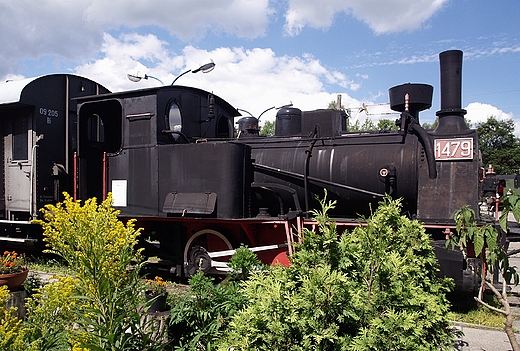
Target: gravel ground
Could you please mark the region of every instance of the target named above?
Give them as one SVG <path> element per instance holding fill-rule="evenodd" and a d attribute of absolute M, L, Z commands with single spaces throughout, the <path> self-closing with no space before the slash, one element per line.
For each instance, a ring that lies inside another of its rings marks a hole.
<path fill-rule="evenodd" d="M 489 328 L 485 328 L 478 326 L 474 326 L 460 323 L 456 323 L 456 327 L 464 333 L 463 337 L 457 341 L 454 350 L 467 351 L 479 351 L 483 350 L 490 351 L 505 351 L 512 350 L 508 338 L 503 330 Z M 520 335 L 516 334 L 518 340 Z"/>

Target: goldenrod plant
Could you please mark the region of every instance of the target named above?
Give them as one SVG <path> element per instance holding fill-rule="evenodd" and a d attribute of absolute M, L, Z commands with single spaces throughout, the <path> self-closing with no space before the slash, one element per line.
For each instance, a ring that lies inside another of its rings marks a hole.
<path fill-rule="evenodd" d="M 74 324 L 76 320 L 76 312 L 82 308 L 83 301 L 76 298 L 79 294 L 78 289 L 79 282 L 76 278 L 69 276 L 53 276 L 49 282 L 38 289 L 31 297 L 27 299 L 26 306 L 28 315 L 26 325 L 28 327 L 27 340 L 35 342 L 38 346 L 38 350 L 68 350 L 70 344 L 74 344 L 78 336 L 74 330 Z"/>
<path fill-rule="evenodd" d="M 18 319 L 14 314 L 14 306 L 7 310 L 5 306 L 9 298 L 9 291 L 6 286 L 0 286 L 0 350 L 7 351 L 14 351 L 37 350 L 34 346 L 27 345 L 25 341 L 25 334 L 27 330 L 23 325 L 21 320 Z"/>
<path fill-rule="evenodd" d="M 36 220 L 44 229 L 44 240 L 49 247 L 47 251 L 62 257 L 71 268 L 76 282 L 76 304 L 82 308 L 76 309 L 72 320 L 74 328 L 71 332 L 82 337 L 67 339 L 75 348 L 93 350 L 158 350 L 164 347 L 153 323 L 142 317 L 144 297 L 137 292 L 144 291 L 144 281 L 139 273 L 143 263 L 139 250 L 136 250 L 140 229 L 135 228 L 135 220 L 129 220 L 125 225 L 118 217 L 119 211 L 112 208 L 112 195 L 98 205 L 95 198 L 86 200 L 82 206 L 81 201 L 75 201 L 66 193 L 65 200 L 55 205 L 46 205 L 43 211 L 43 220 Z"/>
<path fill-rule="evenodd" d="M 43 210 L 44 220 L 34 220 L 44 228 L 44 239 L 48 247 L 47 252 L 56 254 L 64 259 L 75 272 L 78 279 L 88 281 L 96 281 L 102 279 L 110 280 L 115 284 L 123 284 L 125 279 L 128 275 L 128 266 L 135 260 L 140 261 L 139 253 L 134 250 L 141 230 L 135 228 L 135 220 L 129 220 L 125 225 L 118 218 L 119 211 L 112 208 L 112 198 L 111 194 L 98 206 L 96 198 L 87 199 L 83 205 L 78 201 L 73 201 L 69 195 L 65 193 L 65 200 L 55 205 L 47 204 Z"/>

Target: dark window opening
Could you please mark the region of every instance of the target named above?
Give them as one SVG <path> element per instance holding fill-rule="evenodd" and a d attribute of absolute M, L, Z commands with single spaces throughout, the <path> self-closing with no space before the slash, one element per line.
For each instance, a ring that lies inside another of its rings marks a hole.
<path fill-rule="evenodd" d="M 29 148 L 28 139 L 29 117 L 27 113 L 22 114 L 13 116 L 12 123 L 12 160 L 28 160 L 28 146 Z"/>
<path fill-rule="evenodd" d="M 122 106 L 119 100 L 110 100 L 84 103 L 80 107 L 78 115 L 78 148 L 79 164 L 78 169 L 79 179 L 78 188 L 79 197 L 85 199 L 94 197 L 101 198 L 107 194 L 103 194 L 103 186 L 107 180 L 103 178 L 104 170 L 106 166 L 103 162 L 103 154 L 106 153 L 109 157 L 118 154 L 122 148 Z"/>
<path fill-rule="evenodd" d="M 224 116 L 222 116 L 218 118 L 217 127 L 217 138 L 231 138 L 232 129 L 231 124 L 228 118 Z"/>
<path fill-rule="evenodd" d="M 88 136 L 87 136 L 89 141 L 94 142 L 98 142 L 102 143 L 105 141 L 103 121 L 98 114 L 92 114 L 92 115 L 88 117 L 87 124 Z"/>
<path fill-rule="evenodd" d="M 105 101 L 84 104 L 80 109 L 79 116 L 79 133 L 80 153 L 87 152 L 87 153 L 96 151 L 103 152 L 110 154 L 116 154 L 122 149 L 122 106 L 118 100 L 109 100 Z"/>

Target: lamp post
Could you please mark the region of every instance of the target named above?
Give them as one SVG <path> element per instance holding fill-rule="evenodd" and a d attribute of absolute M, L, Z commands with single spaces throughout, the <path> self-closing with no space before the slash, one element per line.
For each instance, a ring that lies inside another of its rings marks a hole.
<path fill-rule="evenodd" d="M 214 69 L 215 65 L 216 64 L 212 61 L 213 62 L 207 63 L 194 70 L 191 70 L 191 69 L 184 72 L 177 76 L 171 84 L 173 86 L 178 79 L 182 76 L 190 72 L 195 73 L 197 73 L 201 71 L 203 73 L 208 73 Z"/>
<path fill-rule="evenodd" d="M 128 79 L 133 82 L 138 82 L 142 79 L 146 79 L 144 80 L 150 79 L 154 79 L 158 81 L 163 85 L 165 84 L 159 79 L 159 78 L 145 74 L 144 77 L 140 77 L 139 75 L 135 75 L 127 74 Z"/>

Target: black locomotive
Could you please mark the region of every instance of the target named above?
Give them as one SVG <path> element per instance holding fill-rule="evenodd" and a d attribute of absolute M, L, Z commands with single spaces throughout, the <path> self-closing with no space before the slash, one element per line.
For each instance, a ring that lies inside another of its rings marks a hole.
<path fill-rule="evenodd" d="M 333 215 L 342 229 L 357 225 L 359 215 L 366 215 L 387 194 L 403 200 L 405 214 L 421 221 L 434 238 L 443 273 L 454 278 L 459 289 L 470 289 L 473 284 L 470 267 L 457 252 L 446 252 L 442 239 L 454 226 L 453 215 L 461 206 L 468 205 L 478 213 L 482 175 L 477 132 L 466 126 L 461 101 L 462 51 L 441 52 L 441 108 L 437 113 L 439 124 L 434 131 L 424 131 L 419 122 L 419 112 L 431 107 L 433 87 L 425 84 L 404 84 L 389 89 L 391 109 L 401 113 L 397 132 L 349 133 L 345 131 L 346 115 L 343 111 L 327 109 L 304 111 L 286 106 L 277 111 L 275 137 L 260 137 L 257 118 L 241 116 L 238 110 L 216 95 L 199 89 L 177 85 L 114 93 L 88 79 L 71 75 L 52 75 L 25 82 L 0 83 L 0 125 L 3 131 L 3 192 L 0 215 L 3 242 L 32 242 L 39 231 L 28 223 L 45 204 L 59 201 L 64 190 L 78 199 L 103 198 L 112 191 L 115 206 L 124 218 L 137 218 L 154 253 L 169 263 L 170 271 L 180 276 L 188 276 L 198 269 L 214 273 L 227 271 L 225 262 L 239 244 L 245 244 L 267 262 L 283 261 L 295 238 L 292 230 L 314 225 L 307 212 L 316 206 L 315 195 L 322 196 L 324 187 L 337 204 Z M 234 121 L 238 116 L 238 136 L 234 135 Z"/>

